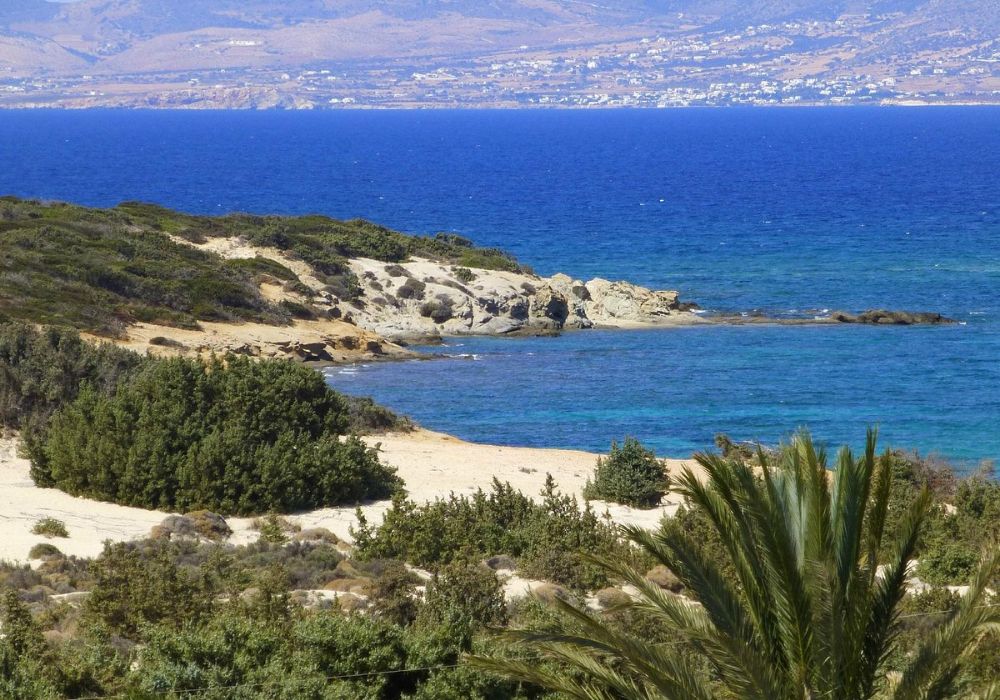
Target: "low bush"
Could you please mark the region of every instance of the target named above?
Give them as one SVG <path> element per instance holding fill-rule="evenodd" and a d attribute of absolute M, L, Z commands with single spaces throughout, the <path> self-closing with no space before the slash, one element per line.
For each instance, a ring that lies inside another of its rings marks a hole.
<path fill-rule="evenodd" d="M 225 263 L 228 267 L 248 271 L 259 281 L 270 278 L 288 282 L 296 282 L 300 280 L 294 272 L 284 265 L 272 259 L 259 256 L 251 258 L 243 258 L 227 259 Z"/>
<path fill-rule="evenodd" d="M 228 538 L 233 532 L 226 521 L 221 515 L 205 510 L 197 510 L 185 514 L 184 517 L 189 519 L 192 522 L 196 532 L 203 538 L 213 541 L 223 540 Z"/>
<path fill-rule="evenodd" d="M 51 517 L 46 517 L 37 521 L 33 526 L 31 531 L 33 534 L 40 535 L 51 538 L 55 537 L 66 538 L 70 536 L 64 522 Z"/>
<path fill-rule="evenodd" d="M 294 319 L 309 320 L 315 320 L 317 316 L 316 312 L 309 306 L 298 302 L 287 300 L 282 300 L 278 305 Z"/>
<path fill-rule="evenodd" d="M 401 416 L 386 408 L 376 403 L 369 397 L 345 396 L 349 419 L 349 428 L 351 432 L 361 435 L 377 433 L 394 432 L 408 432 L 414 430 L 415 426 L 409 417 Z"/>
<path fill-rule="evenodd" d="M 905 514 L 905 505 L 924 485 L 930 489 L 937 503 L 925 520 L 917 554 L 918 562 L 916 573 L 924 581 L 938 585 L 967 585 L 985 542 L 1000 539 L 1000 482 L 990 477 L 988 468 L 973 476 L 959 479 L 950 465 L 939 459 L 922 457 L 914 453 L 895 451 L 888 455 L 893 476 L 889 511 L 887 515 L 887 527 L 893 527 Z M 1000 574 L 994 579 L 994 585 L 1000 585 Z"/>
<path fill-rule="evenodd" d="M 657 506 L 668 491 L 670 482 L 663 462 L 657 459 L 654 453 L 634 438 L 627 437 L 621 446 L 613 442 L 608 456 L 597 460 L 593 481 L 588 481 L 584 490 L 584 496 L 589 499 L 599 499 L 642 508 L 651 508 Z"/>
<path fill-rule="evenodd" d="M 62 556 L 62 552 L 55 546 L 49 543 L 40 543 L 33 546 L 30 550 L 28 556 L 29 559 L 41 559 L 51 557 L 58 557 Z"/>
<path fill-rule="evenodd" d="M 447 298 L 443 299 L 437 299 L 426 302 L 421 306 L 420 311 L 421 316 L 430 318 L 436 323 L 444 323 L 452 318 L 454 314 L 454 310 L 453 305 L 450 299 Z"/>
<path fill-rule="evenodd" d="M 462 267 L 453 267 L 452 271 L 456 278 L 461 282 L 468 284 L 475 280 L 477 276 L 473 271 L 468 268 Z"/>
<path fill-rule="evenodd" d="M 615 526 L 600 520 L 589 506 L 580 507 L 576 499 L 559 493 L 549 476 L 540 504 L 495 479 L 491 493 L 480 491 L 470 497 L 453 495 L 447 499 L 421 505 L 396 497 L 380 528 L 371 527 L 359 511 L 359 526 L 353 533 L 357 555 L 364 558 L 396 558 L 436 571 L 457 559 L 474 555 L 481 558 L 504 554 L 517 558 L 519 572 L 526 576 L 550 580 L 581 590 L 600 588 L 608 583 L 603 570 L 582 556 L 583 552 L 613 556 L 629 555 L 628 549 L 623 550 Z"/>
<path fill-rule="evenodd" d="M 414 278 L 408 278 L 398 289 L 396 293 L 397 298 L 402 299 L 410 299 L 423 300 L 426 287 L 425 283 Z"/>
<path fill-rule="evenodd" d="M 40 485 L 54 486 L 69 493 L 139 507 L 187 511 L 205 509 L 228 515 L 294 511 L 387 497 L 401 484 L 391 469 L 379 463 L 376 454 L 355 437 L 341 438 L 348 432 L 349 416 L 345 400 L 326 386 L 321 373 L 286 361 L 230 357 L 207 362 L 178 358 L 150 362 L 109 396 L 85 384 L 76 400 L 54 415 L 44 434 L 31 451 L 33 479 Z"/>
<path fill-rule="evenodd" d="M 602 589 L 595 594 L 596 600 L 601 609 L 611 609 L 625 606 L 632 602 L 632 598 L 622 590 L 618 588 L 611 587 Z"/>
<path fill-rule="evenodd" d="M 419 612 L 417 622 L 426 626 L 437 626 L 444 625 L 450 628 L 471 629 L 481 626 L 501 626 L 507 624 L 508 618 L 503 586 L 496 573 L 481 562 L 458 559 L 441 568 L 427 585 L 423 605 Z"/>
<path fill-rule="evenodd" d="M 168 540 L 189 539 L 196 540 L 200 538 L 211 541 L 218 541 L 227 539 L 233 532 L 222 516 L 205 510 L 201 510 L 182 515 L 170 515 L 159 524 L 151 529 L 150 538 Z"/>
<path fill-rule="evenodd" d="M 261 541 L 272 544 L 281 544 L 288 541 L 290 534 L 301 531 L 300 527 L 287 519 L 274 513 L 270 513 L 263 517 L 255 519 L 252 523 L 252 528 L 259 532 Z"/>
<path fill-rule="evenodd" d="M 396 625 L 405 626 L 410 624 L 416 619 L 420 606 L 416 586 L 421 580 L 400 561 L 375 561 L 374 576 L 367 588 L 370 602 L 370 608 L 373 614 Z"/>

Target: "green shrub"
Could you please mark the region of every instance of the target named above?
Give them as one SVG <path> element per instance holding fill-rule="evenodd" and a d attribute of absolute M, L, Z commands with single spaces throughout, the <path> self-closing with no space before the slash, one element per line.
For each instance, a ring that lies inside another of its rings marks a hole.
<path fill-rule="evenodd" d="M 65 525 L 62 521 L 51 517 L 46 517 L 37 521 L 33 526 L 31 531 L 33 534 L 40 535 L 51 538 L 53 537 L 68 538 L 69 534 Z"/>
<path fill-rule="evenodd" d="M 138 226 L 119 210 L 96 210 L 62 204 L 42 205 L 34 202 L 16 201 L 7 203 L 11 214 L 0 239 L 0 256 L 6 269 L 17 273 L 0 276 L 0 311 L 11 317 L 27 321 L 71 326 L 110 336 L 118 336 L 134 318 L 171 325 L 192 326 L 198 318 L 250 320 L 282 324 L 286 318 L 261 296 L 252 271 L 227 263 L 218 256 L 172 240 L 164 233 L 170 226 Z"/>
<path fill-rule="evenodd" d="M 285 518 L 274 513 L 270 513 L 263 517 L 255 519 L 252 524 L 253 529 L 257 530 L 260 534 L 261 541 L 272 544 L 282 544 L 288 541 L 290 533 L 298 532 L 301 528 Z"/>
<path fill-rule="evenodd" d="M 344 396 L 348 410 L 350 431 L 360 435 L 389 432 L 408 432 L 414 430 L 414 423 L 407 417 L 401 416 L 386 408 L 376 403 L 369 397 Z"/>
<path fill-rule="evenodd" d="M 462 267 L 453 267 L 452 271 L 456 278 L 463 283 L 468 284 L 475 280 L 478 276 L 468 268 Z"/>
<path fill-rule="evenodd" d="M 32 476 L 38 484 L 53 485 L 69 493 L 139 507 L 186 511 L 205 509 L 228 515 L 294 511 L 387 497 L 401 484 L 391 469 L 379 463 L 376 454 L 355 437 L 341 439 L 348 427 L 348 411 L 344 399 L 327 387 L 321 374 L 311 369 L 284 361 L 232 357 L 208 362 L 178 358 L 150 362 L 110 397 L 85 384 L 77 399 L 56 414 L 32 455 Z"/>
<path fill-rule="evenodd" d="M 549 580 L 578 589 L 593 589 L 606 585 L 606 577 L 599 568 L 580 554 L 588 553 L 628 557 L 628 550 L 622 550 L 615 526 L 600 520 L 588 505 L 581 509 L 576 499 L 559 493 L 550 475 L 539 504 L 510 487 L 495 480 L 490 494 L 480 491 L 470 497 L 452 495 L 448 499 L 420 505 L 397 496 L 379 528 L 370 527 L 359 510 L 359 527 L 353 531 L 357 555 L 366 558 L 400 559 L 435 570 L 457 559 L 474 555 L 480 558 L 503 554 L 518 558 L 518 571 L 527 576 Z"/>
<path fill-rule="evenodd" d="M 252 258 L 241 258 L 229 259 L 224 262 L 228 267 L 248 271 L 259 281 L 263 281 L 269 277 L 288 282 L 298 282 L 299 278 L 295 273 L 284 265 L 274 260 L 260 256 L 256 256 Z"/>
<path fill-rule="evenodd" d="M 31 429 L 45 424 L 55 409 L 75 398 L 84 382 L 100 393 L 113 391 L 121 379 L 143 364 L 144 360 L 140 355 L 108 344 L 96 345 L 84 342 L 75 331 L 53 328 L 37 329 L 30 324 L 8 323 L 0 325 L 0 426 L 18 429 Z"/>
<path fill-rule="evenodd" d="M 426 286 L 425 283 L 414 278 L 408 278 L 398 289 L 396 293 L 397 297 L 401 299 L 410 299 L 423 300 Z"/>
<path fill-rule="evenodd" d="M 57 557 L 62 556 L 62 552 L 55 546 L 49 543 L 38 543 L 31 548 L 28 555 L 28 559 L 41 559 L 49 557 Z"/>
<path fill-rule="evenodd" d="M 278 305 L 293 318 L 307 320 L 314 320 L 318 317 L 312 307 L 298 302 L 287 300 L 282 300 Z"/>
<path fill-rule="evenodd" d="M 663 462 L 657 459 L 652 451 L 647 449 L 635 438 L 627 437 L 621 447 L 613 441 L 608 458 L 598 458 L 593 481 L 588 481 L 584 490 L 584 496 L 589 499 L 599 499 L 642 508 L 656 507 L 669 489 L 669 479 Z"/>
<path fill-rule="evenodd" d="M 426 626 L 438 626 L 443 625 L 456 630 L 466 629 L 471 630 L 479 626 L 501 626 L 507 624 L 507 610 L 503 587 L 495 572 L 480 562 L 458 559 L 440 568 L 426 587 L 425 602 L 419 613 L 418 622 Z"/>
<path fill-rule="evenodd" d="M 31 613 L 12 589 L 3 592 L 0 602 L 0 626 L 3 630 L 0 640 L 0 698 L 21 699 L 54 699 L 58 697 L 58 679 L 51 665 L 51 657 L 40 628 L 33 619 Z"/>
<path fill-rule="evenodd" d="M 708 515 L 700 507 L 689 503 L 680 506 L 674 516 L 661 519 L 661 529 L 669 532 L 674 531 L 679 531 L 689 538 L 698 548 L 702 550 L 707 558 L 717 564 L 720 568 L 720 573 L 729 580 L 734 580 L 737 574 L 728 553 L 726 547 Z"/>
<path fill-rule="evenodd" d="M 416 619 L 419 609 L 415 587 L 421 580 L 400 562 L 390 560 L 377 562 L 376 573 L 368 590 L 373 613 L 380 618 L 402 626 L 408 625 Z"/>
<path fill-rule="evenodd" d="M 214 597 L 210 581 L 195 568 L 179 564 L 175 557 L 176 550 L 167 544 L 151 541 L 144 543 L 106 543 L 103 553 L 92 563 L 93 587 L 85 601 L 84 615 L 98 619 L 115 633 L 127 636 L 134 635 L 145 625 L 166 623 L 175 628 L 198 621 L 210 612 Z"/>
<path fill-rule="evenodd" d="M 929 583 L 955 585 L 967 584 L 984 544 L 1000 537 L 1000 482 L 979 475 L 956 481 L 944 491 L 955 494 L 949 499 L 942 497 L 941 501 L 951 500 L 950 509 L 939 504 L 926 519 L 919 554 L 918 576 Z M 1000 586 L 1000 571 L 992 582 Z"/>
<path fill-rule="evenodd" d="M 509 270 L 522 269 L 513 258 L 499 250 L 475 248 L 459 236 L 412 237 L 363 220 L 340 221 L 321 216 L 285 217 L 236 214 L 220 217 L 191 216 L 149 204 L 129 202 L 112 209 L 93 209 L 60 203 L 43 203 L 4 197 L 0 259 L 11 274 L 0 275 L 0 317 L 76 327 L 115 338 L 134 320 L 193 328 L 199 320 L 249 320 L 277 324 L 287 323 L 288 315 L 261 295 L 258 284 L 271 278 L 296 284 L 296 275 L 284 265 L 265 258 L 230 260 L 172 239 L 173 235 L 198 244 L 215 237 L 242 237 L 254 245 L 275 247 L 309 264 L 325 281 L 331 292 L 341 299 L 358 299 L 362 289 L 348 265 L 348 258 L 365 257 L 396 263 L 418 256 L 469 267 Z"/>
<path fill-rule="evenodd" d="M 437 299 L 426 302 L 420 306 L 420 312 L 421 316 L 430 318 L 436 323 L 443 323 L 449 320 L 453 317 L 454 313 L 453 305 L 449 298 Z"/>

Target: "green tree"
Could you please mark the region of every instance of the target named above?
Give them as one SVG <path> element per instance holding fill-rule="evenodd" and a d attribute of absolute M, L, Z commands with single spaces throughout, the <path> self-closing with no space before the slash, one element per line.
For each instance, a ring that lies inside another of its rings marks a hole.
<path fill-rule="evenodd" d="M 41 632 L 27 608 L 19 599 L 15 591 L 7 589 L 0 601 L 0 674 L 0 700 L 40 700 L 59 697 L 57 682 L 48 661 L 49 653 Z"/>
<path fill-rule="evenodd" d="M 847 447 L 839 451 L 835 473 L 828 472 L 826 452 L 816 449 L 807 433 L 800 434 L 773 459 L 761 453 L 759 471 L 742 460 L 702 454 L 696 458 L 706 474 L 703 482 L 688 468 L 680 478 L 680 492 L 709 515 L 736 573 L 736 580 L 728 580 L 692 539 L 677 529 L 651 533 L 635 527 L 625 528 L 630 539 L 676 573 L 699 608 L 661 590 L 635 570 L 605 559 L 602 565 L 640 590 L 641 598 L 633 604 L 671 630 L 679 644 L 691 644 L 712 667 L 714 684 L 671 644 L 657 644 L 630 635 L 567 603 L 557 603 L 569 621 L 556 633 L 524 631 L 513 633 L 523 643 L 565 663 L 562 671 L 546 672 L 536 665 L 478 657 L 474 663 L 581 698 L 659 698 L 707 700 L 726 697 L 801 700 L 810 698 L 911 700 L 949 697 L 965 656 L 985 633 L 1000 626 L 1000 608 L 983 605 L 987 582 L 1000 564 L 1000 548 L 988 549 L 954 615 L 923 639 L 899 674 L 889 676 L 886 662 L 894 648 L 899 630 L 898 607 L 906 591 L 907 572 L 931 498 L 926 488 L 912 500 L 894 533 L 885 530 L 891 475 L 888 459 L 875 459 L 875 432 L 869 432 L 865 454 L 856 459 Z M 886 536 L 893 542 L 889 555 L 880 561 L 879 551 Z"/>
<path fill-rule="evenodd" d="M 608 458 L 598 458 L 593 481 L 588 481 L 584 490 L 584 496 L 589 499 L 600 499 L 641 508 L 651 508 L 657 506 L 668 490 L 670 482 L 663 462 L 657 459 L 654 452 L 646 448 L 635 438 L 627 436 L 622 446 L 613 441 Z"/>
<path fill-rule="evenodd" d="M 174 558 L 175 553 L 169 543 L 150 541 L 144 543 L 106 543 L 102 555 L 91 564 L 94 585 L 84 604 L 85 615 L 91 620 L 98 620 L 114 633 L 133 637 L 144 625 L 157 623 L 172 624 L 176 627 L 204 616 L 211 610 L 213 598 L 211 586 L 204 572 L 180 566 Z"/>
<path fill-rule="evenodd" d="M 508 621 L 503 585 L 493 570 L 470 557 L 463 559 L 457 559 L 445 566 L 433 576 L 426 589 L 425 602 L 418 616 L 418 621 L 428 627 L 446 626 L 449 630 L 472 630 L 481 625 L 504 625 Z"/>

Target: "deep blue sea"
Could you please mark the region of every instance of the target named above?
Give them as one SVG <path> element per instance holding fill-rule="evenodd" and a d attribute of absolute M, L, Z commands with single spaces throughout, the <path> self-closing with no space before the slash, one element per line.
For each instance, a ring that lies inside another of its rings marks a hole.
<path fill-rule="evenodd" d="M 338 217 L 364 217 L 413 233 L 456 231 L 481 244 L 507 248 L 539 272 L 626 279 L 650 286 L 675 289 L 709 309 L 781 312 L 879 307 L 940 311 L 963 322 L 959 326 L 915 328 L 839 327 L 719 327 L 627 332 L 592 331 L 542 339 L 458 339 L 428 351 L 469 356 L 428 362 L 381 364 L 331 371 L 334 387 L 371 396 L 430 427 L 482 442 L 606 450 L 611 440 L 634 434 L 664 455 L 683 456 L 711 446 L 715 432 L 773 443 L 803 425 L 828 444 L 861 442 L 866 425 L 879 424 L 883 443 L 933 452 L 966 462 L 1000 457 L 1000 109 L 971 107 L 559 112 L 336 112 L 330 113 L 0 112 L 0 193 L 105 206 L 137 198 L 192 212 L 323 213 Z"/>

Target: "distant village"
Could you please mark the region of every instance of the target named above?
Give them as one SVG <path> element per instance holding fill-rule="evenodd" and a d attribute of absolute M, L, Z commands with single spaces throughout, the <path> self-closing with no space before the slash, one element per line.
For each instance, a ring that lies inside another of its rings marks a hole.
<path fill-rule="evenodd" d="M 915 55 L 900 55 L 879 47 L 874 29 L 887 17 L 858 15 L 834 20 L 750 26 L 741 31 L 664 35 L 579 47 L 521 47 L 501 53 L 436 64 L 430 60 L 344 63 L 280 69 L 238 69 L 110 76 L 91 75 L 20 78 L 5 75 L 0 63 L 0 106 L 75 106 L 307 108 L 442 106 L 461 107 L 549 106 L 554 107 L 675 107 L 688 106 L 904 103 L 1000 103 L 1000 38 L 975 44 L 942 42 Z M 232 38 L 222 44 L 195 48 L 221 54 L 257 47 L 263 42 Z"/>

